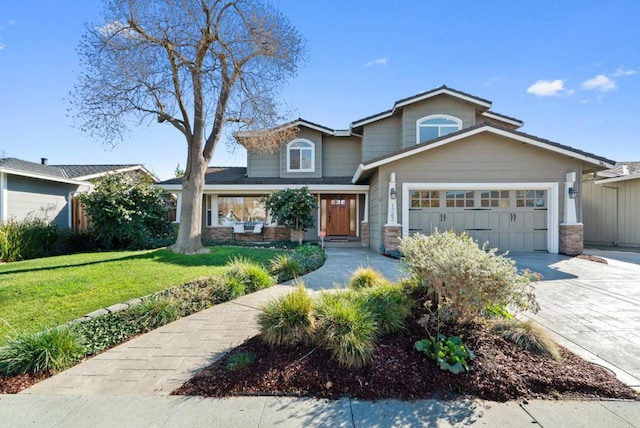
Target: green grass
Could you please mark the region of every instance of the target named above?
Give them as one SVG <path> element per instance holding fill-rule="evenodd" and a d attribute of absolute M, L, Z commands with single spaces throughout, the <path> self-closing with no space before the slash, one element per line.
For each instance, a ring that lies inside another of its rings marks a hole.
<path fill-rule="evenodd" d="M 253 261 L 268 265 L 271 259 L 281 252 L 271 250 L 231 247 L 215 247 L 207 254 L 187 256 L 175 254 L 166 249 L 139 251 L 88 253 L 30 260 L 0 265 L 0 344 L 7 340 L 7 334 L 14 331 L 34 331 L 43 326 L 60 324 L 79 317 L 100 308 L 152 293 L 203 276 L 223 275 L 227 268 L 223 265 L 233 257 L 242 256 Z"/>

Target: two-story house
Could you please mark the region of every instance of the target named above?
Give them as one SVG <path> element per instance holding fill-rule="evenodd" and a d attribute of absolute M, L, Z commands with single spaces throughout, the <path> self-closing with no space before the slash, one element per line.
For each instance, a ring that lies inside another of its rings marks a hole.
<path fill-rule="evenodd" d="M 579 253 L 582 249 L 581 209 L 579 204 L 580 178 L 583 174 L 613 167 L 612 160 L 517 131 L 524 122 L 490 111 L 491 101 L 443 86 L 395 102 L 391 109 L 353 122 L 347 130 L 335 130 L 300 118 L 287 125 L 298 129 L 296 138 L 282 143 L 279 152 L 271 154 L 247 153 L 247 167 L 210 167 L 205 176 L 203 226 L 207 237 L 213 239 L 232 239 L 231 225 L 237 222 L 271 222 L 260 200 L 263 195 L 289 187 L 307 186 L 317 198 L 316 227 L 306 232 L 305 240 L 317 240 L 321 233 L 329 240 L 357 240 L 375 250 L 397 250 L 399 237 L 418 232 L 429 234 L 433 229 L 465 231 L 477 239 L 501 250 Z M 173 179 L 159 183 L 165 190 L 180 193 L 180 179 Z M 274 227 L 266 227 L 266 239 L 277 239 L 285 236 Z"/>

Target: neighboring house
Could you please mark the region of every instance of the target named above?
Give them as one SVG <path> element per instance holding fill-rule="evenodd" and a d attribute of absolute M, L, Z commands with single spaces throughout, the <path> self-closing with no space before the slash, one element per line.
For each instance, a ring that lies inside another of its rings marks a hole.
<path fill-rule="evenodd" d="M 78 210 L 72 209 L 74 197 L 77 193 L 90 191 L 93 187 L 92 180 L 109 173 L 147 174 L 154 179 L 156 178 L 141 165 L 49 165 L 46 158 L 42 158 L 40 163 L 31 162 L 13 158 L 0 158 L 0 221 L 7 221 L 11 219 L 19 221 L 31 218 L 42 218 L 62 227 L 70 227 L 82 221 L 79 217 Z"/>
<path fill-rule="evenodd" d="M 581 208 L 569 194 L 570 188 L 574 197 L 580 190 L 580 180 L 575 177 L 613 167 L 614 162 L 602 157 L 517 131 L 523 125 L 522 121 L 490 111 L 491 101 L 443 86 L 396 102 L 391 109 L 353 122 L 347 130 L 336 130 L 302 119 L 283 126 L 297 127 L 297 138 L 282 143 L 279 152 L 272 154 L 248 153 L 246 168 L 226 167 L 210 167 L 205 177 L 203 212 L 205 235 L 210 238 L 230 237 L 229 223 L 262 221 L 269 223 L 260 200 L 262 195 L 289 187 L 307 186 L 317 198 L 316 227 L 306 232 L 305 240 L 317 240 L 323 231 L 327 239 L 356 240 L 376 250 L 392 251 L 398 248 L 399 237 L 418 232 L 429 234 L 433 229 L 465 231 L 477 239 L 501 250 L 579 253 L 582 249 Z M 181 194 L 180 178 L 158 183 L 165 190 Z"/>
<path fill-rule="evenodd" d="M 615 168 L 584 176 L 582 197 L 585 228 L 584 233 L 585 242 L 592 245 L 608 245 L 634 247 L 640 247 L 640 162 L 621 162 L 616 164 Z"/>

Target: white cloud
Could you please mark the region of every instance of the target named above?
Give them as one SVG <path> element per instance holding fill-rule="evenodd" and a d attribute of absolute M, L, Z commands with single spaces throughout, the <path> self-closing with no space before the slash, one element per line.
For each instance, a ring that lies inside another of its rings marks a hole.
<path fill-rule="evenodd" d="M 567 95 L 571 95 L 574 91 L 565 89 L 563 80 L 558 79 L 553 81 L 543 80 L 539 80 L 527 88 L 527 92 L 541 97 L 546 97 Z"/>
<path fill-rule="evenodd" d="M 5 47 L 5 45 L 1 43 L 0 44 L 0 50 L 3 50 Z"/>
<path fill-rule="evenodd" d="M 638 71 L 633 69 L 625 69 L 621 67 L 620 67 L 610 76 L 614 77 L 625 76 L 630 76 L 638 73 Z"/>
<path fill-rule="evenodd" d="M 381 58 L 378 58 L 369 62 L 365 64 L 365 67 L 370 67 L 374 65 L 384 66 L 388 64 L 388 59 L 385 57 Z"/>
<path fill-rule="evenodd" d="M 491 77 L 485 81 L 484 85 L 487 86 L 491 86 L 503 80 L 503 77 L 501 76 L 493 76 Z"/>
<path fill-rule="evenodd" d="M 605 92 L 616 89 L 616 83 L 610 78 L 603 74 L 599 74 L 593 78 L 586 80 L 581 83 L 581 87 L 586 90 L 595 90 L 601 92 Z"/>

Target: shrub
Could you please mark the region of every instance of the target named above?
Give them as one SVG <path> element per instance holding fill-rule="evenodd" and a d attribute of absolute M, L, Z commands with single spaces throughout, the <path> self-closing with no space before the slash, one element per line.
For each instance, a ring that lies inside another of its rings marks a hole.
<path fill-rule="evenodd" d="M 38 374 L 50 371 L 54 373 L 65 369 L 69 367 L 85 355 L 85 349 L 79 336 L 75 329 L 65 326 L 59 326 L 51 328 L 45 328 L 34 333 L 24 334 L 19 334 L 9 340 L 4 346 L 0 347 L 0 373 L 10 376 L 26 373 Z"/>
<path fill-rule="evenodd" d="M 514 261 L 502 255 L 496 255 L 496 249 L 487 250 L 486 243 L 481 249 L 472 238 L 465 234 L 458 236 L 452 231 L 439 233 L 437 230 L 428 236 L 417 234 L 401 240 L 401 250 L 404 255 L 404 263 L 413 275 L 427 291 L 434 294 L 438 305 L 438 310 L 463 322 L 469 321 L 481 315 L 483 309 L 490 305 L 511 305 L 520 309 L 537 309 L 531 281 L 532 275 L 526 271 L 519 274 Z"/>
<path fill-rule="evenodd" d="M 314 222 L 313 211 L 317 208 L 316 197 L 310 193 L 306 186 L 296 189 L 289 188 L 274 192 L 262 198 L 268 211 L 271 215 L 279 224 L 284 225 L 295 231 L 303 231 L 314 226 Z M 299 242 L 301 243 L 303 234 L 299 233 L 300 238 Z"/>
<path fill-rule="evenodd" d="M 160 298 L 153 296 L 145 299 L 139 304 L 134 306 L 129 310 L 129 314 L 139 328 L 144 332 L 149 331 L 179 319 L 181 316 L 176 300 L 169 298 Z"/>
<path fill-rule="evenodd" d="M 301 275 L 317 270 L 322 266 L 326 260 L 326 254 L 322 248 L 316 244 L 306 243 L 297 247 L 292 255 L 292 259 L 300 264 L 302 269 L 301 271 Z"/>
<path fill-rule="evenodd" d="M 530 321 L 522 322 L 510 320 L 497 322 L 492 325 L 492 331 L 496 332 L 502 337 L 514 343 L 520 347 L 533 353 L 551 358 L 558 362 L 562 361 L 558 346 L 543 330 Z"/>
<path fill-rule="evenodd" d="M 309 295 L 303 285 L 299 285 L 294 291 L 278 299 L 267 304 L 262 310 L 257 318 L 263 340 L 271 346 L 288 345 L 295 345 L 301 343 L 310 343 L 312 338 L 315 323 L 313 315 L 314 307 L 313 299 Z"/>
<path fill-rule="evenodd" d="M 269 269 L 271 274 L 277 278 L 277 282 L 280 283 L 300 276 L 303 271 L 302 264 L 290 254 L 279 254 L 271 260 Z"/>
<path fill-rule="evenodd" d="M 60 231 L 57 225 L 51 224 L 43 218 L 32 218 L 22 221 L 9 220 L 6 222 L 0 222 L 0 261 L 9 262 L 37 258 L 47 256 L 52 254 L 60 235 Z"/>
<path fill-rule="evenodd" d="M 364 366 L 371 358 L 377 333 L 374 317 L 361 306 L 357 304 L 356 300 L 350 292 L 342 292 L 338 293 L 323 293 L 318 301 L 317 310 L 316 341 L 330 351 L 339 364 L 349 367 L 356 368 Z"/>
<path fill-rule="evenodd" d="M 266 288 L 271 287 L 275 282 L 274 278 L 270 276 L 269 272 L 260 265 L 250 261 L 243 257 L 235 257 L 227 264 L 228 270 L 224 275 L 225 281 L 231 288 L 240 292 L 240 284 L 244 285 L 244 289 L 240 295 L 245 292 L 250 293 Z"/>
<path fill-rule="evenodd" d="M 509 320 L 514 318 L 513 314 L 510 313 L 504 306 L 496 304 L 487 306 L 483 310 L 483 317 L 490 319 L 500 318 Z"/>
<path fill-rule="evenodd" d="M 255 353 L 249 352 L 238 352 L 228 357 L 226 364 L 226 369 L 232 371 L 244 369 L 256 361 L 257 357 Z"/>
<path fill-rule="evenodd" d="M 475 354 L 463 344 L 461 338 L 456 336 L 447 337 L 441 333 L 416 342 L 414 346 L 417 351 L 425 353 L 428 357 L 436 361 L 442 370 L 447 370 L 455 374 L 471 371 L 472 369 L 469 361 L 475 358 Z"/>
<path fill-rule="evenodd" d="M 87 355 L 94 355 L 119 344 L 134 336 L 143 332 L 141 327 L 130 314 L 129 310 L 110 314 L 97 317 L 78 323 L 76 327 L 83 340 L 87 345 Z"/>
<path fill-rule="evenodd" d="M 371 267 L 360 267 L 353 272 L 349 281 L 349 287 L 353 289 L 358 289 L 375 287 L 383 284 L 388 282 L 384 276 L 380 273 Z"/>
<path fill-rule="evenodd" d="M 384 284 L 377 287 L 368 289 L 364 289 L 358 293 L 357 298 L 364 310 L 372 315 L 376 323 L 379 334 L 387 334 L 396 332 L 404 328 L 406 319 L 411 313 L 413 301 L 409 297 L 401 285 L 388 284 Z"/>

